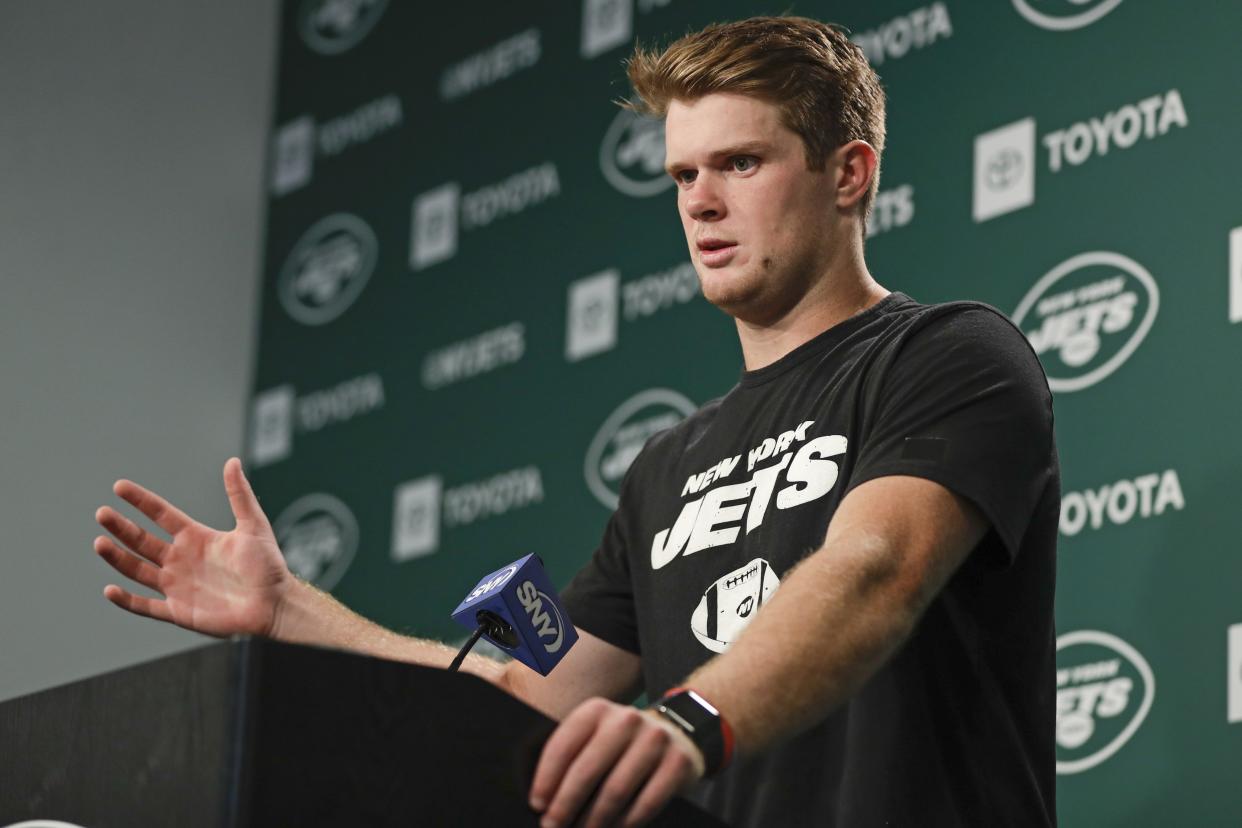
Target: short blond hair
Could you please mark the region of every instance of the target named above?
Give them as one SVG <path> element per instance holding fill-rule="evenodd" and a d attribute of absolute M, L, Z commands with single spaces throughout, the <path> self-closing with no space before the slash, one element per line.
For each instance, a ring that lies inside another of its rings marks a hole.
<path fill-rule="evenodd" d="M 627 62 L 627 72 L 636 96 L 622 105 L 644 115 L 663 118 L 672 100 L 694 100 L 715 92 L 728 92 L 752 96 L 775 104 L 781 111 L 783 124 L 803 140 L 808 170 L 823 170 L 832 151 L 852 140 L 864 140 L 876 150 L 877 165 L 869 191 L 859 203 L 865 224 L 879 184 L 878 160 L 885 142 L 885 97 L 880 81 L 859 47 L 835 26 L 801 16 L 754 17 L 734 22 L 715 24 L 680 38 L 663 50 L 637 48 Z"/>

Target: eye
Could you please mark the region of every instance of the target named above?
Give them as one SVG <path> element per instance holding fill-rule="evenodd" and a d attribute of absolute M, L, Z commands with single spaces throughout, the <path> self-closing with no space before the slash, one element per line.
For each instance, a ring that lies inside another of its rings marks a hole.
<path fill-rule="evenodd" d="M 696 171 L 689 169 L 682 169 L 673 173 L 673 178 L 680 184 L 686 185 L 692 183 L 695 179 L 697 175 Z"/>
<path fill-rule="evenodd" d="M 752 156 L 737 156 L 730 159 L 730 165 L 734 172 L 748 172 L 754 169 L 757 165 L 758 159 Z"/>

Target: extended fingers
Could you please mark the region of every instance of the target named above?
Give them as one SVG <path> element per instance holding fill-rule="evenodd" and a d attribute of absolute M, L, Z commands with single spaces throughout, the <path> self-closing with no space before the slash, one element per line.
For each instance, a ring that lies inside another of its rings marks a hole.
<path fill-rule="evenodd" d="M 138 615 L 149 617 L 168 622 L 172 622 L 172 617 L 166 602 L 135 595 L 115 585 L 107 585 L 104 590 L 104 596 L 110 601 L 121 608 Z"/>
<path fill-rule="evenodd" d="M 167 546 L 166 542 L 151 534 L 108 506 L 98 508 L 95 516 L 98 524 L 116 537 L 130 549 L 148 559 L 157 563 L 161 561 Z"/>
<path fill-rule="evenodd" d="M 159 526 L 171 534 L 175 534 L 191 524 L 192 520 L 184 513 L 158 495 L 131 481 L 122 479 L 114 484 L 113 491 L 119 496 L 130 503 Z"/>
<path fill-rule="evenodd" d="M 153 589 L 159 589 L 159 569 L 146 561 L 123 550 L 108 538 L 99 535 L 94 542 L 94 549 L 98 555 L 119 572 L 134 581 L 138 583 Z"/>

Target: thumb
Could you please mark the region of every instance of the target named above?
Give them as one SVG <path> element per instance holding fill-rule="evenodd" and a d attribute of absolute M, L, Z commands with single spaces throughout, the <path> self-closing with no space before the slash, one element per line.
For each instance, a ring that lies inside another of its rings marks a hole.
<path fill-rule="evenodd" d="M 226 461 L 223 472 L 225 489 L 230 502 L 231 509 L 237 522 L 238 528 L 249 529 L 266 528 L 270 529 L 270 525 L 243 471 L 240 460 L 236 457 L 231 457 Z"/>

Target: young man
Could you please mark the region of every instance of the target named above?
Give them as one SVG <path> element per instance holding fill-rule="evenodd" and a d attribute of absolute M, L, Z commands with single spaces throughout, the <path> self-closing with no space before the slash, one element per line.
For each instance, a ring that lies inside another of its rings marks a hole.
<path fill-rule="evenodd" d="M 680 216 L 705 297 L 735 319 L 746 368 L 736 388 L 648 443 L 629 471 L 599 550 L 564 593 L 582 640 L 549 677 L 471 656 L 466 667 L 561 720 L 538 764 L 530 796 L 545 825 L 639 823 L 683 789 L 734 825 L 1045 825 L 1053 822 L 1053 586 L 1059 487 L 1049 391 L 1035 356 L 1019 332 L 995 310 L 971 302 L 927 307 L 877 285 L 863 263 L 862 240 L 884 138 L 883 92 L 860 51 L 830 25 L 787 16 L 708 27 L 658 53 L 639 51 L 629 65 L 640 108 L 666 118 L 667 170 L 677 183 Z M 211 531 L 132 482 L 119 481 L 114 490 L 174 536 L 168 544 L 105 506 L 97 520 L 136 555 L 101 536 L 95 550 L 123 574 L 167 596 L 153 601 L 109 585 L 105 596 L 126 609 L 215 635 L 246 632 L 447 666 L 452 649 L 383 631 L 291 576 L 237 460 L 228 461 L 224 482 L 239 525 L 229 534 Z M 661 710 L 640 712 L 627 705 L 644 688 Z"/>

